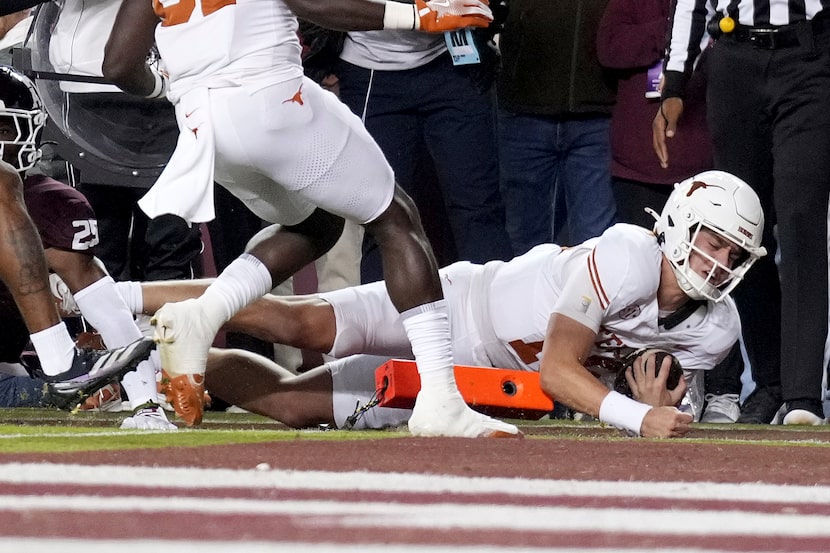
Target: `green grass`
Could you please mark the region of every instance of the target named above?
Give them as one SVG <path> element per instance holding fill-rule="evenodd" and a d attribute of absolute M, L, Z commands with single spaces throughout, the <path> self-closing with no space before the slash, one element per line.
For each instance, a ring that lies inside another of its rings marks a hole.
<path fill-rule="evenodd" d="M 128 413 L 69 413 L 55 410 L 54 409 L 0 409 L 0 453 L 41 453 L 122 450 L 141 448 L 190 447 L 211 445 L 254 443 L 301 440 L 356 440 L 360 439 L 405 436 L 405 432 L 350 431 L 295 430 L 287 428 L 266 418 L 251 414 L 207 412 L 202 426 L 197 429 L 180 428 L 178 432 L 147 432 L 119 429 L 118 424 Z"/>
<path fill-rule="evenodd" d="M 391 431 L 294 430 L 261 416 L 245 413 L 206 412 L 203 424 L 197 429 L 183 428 L 173 433 L 120 430 L 118 426 L 128 413 L 69 413 L 53 409 L 17 409 L 0 409 L 0 463 L 3 453 L 46 453 L 178 447 L 305 440 L 328 440 L 335 441 L 396 438 L 409 436 L 405 430 Z M 697 425 L 684 442 L 771 445 L 796 445 L 830 448 L 830 426 L 804 428 L 761 425 L 710 425 Z M 621 432 L 594 422 L 579 422 L 545 419 L 535 421 L 518 421 L 528 439 L 557 440 L 632 440 Z"/>

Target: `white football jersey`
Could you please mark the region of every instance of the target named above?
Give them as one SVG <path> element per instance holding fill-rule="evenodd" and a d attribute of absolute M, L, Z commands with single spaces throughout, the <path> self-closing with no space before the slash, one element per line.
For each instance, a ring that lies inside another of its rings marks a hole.
<path fill-rule="evenodd" d="M 156 31 L 156 42 L 170 79 L 170 92 L 168 97 L 173 101 L 197 85 L 211 88 L 240 85 L 262 87 L 302 76 L 301 48 L 297 34 L 298 24 L 295 16 L 282 0 L 153 0 L 154 9 L 162 20 Z"/>
<path fill-rule="evenodd" d="M 482 281 L 470 287 L 470 305 L 489 305 L 489 317 L 479 312 L 475 320 L 487 355 L 494 366 L 538 370 L 542 347 L 550 317 L 554 313 L 565 315 L 593 329 L 597 334 L 587 365 L 594 370 L 610 361 L 618 361 L 634 350 L 647 346 L 671 350 L 686 370 L 710 369 L 723 359 L 740 334 L 740 323 L 735 304 L 730 297 L 719 303 L 708 302 L 675 327 L 667 330 L 661 323 L 657 299 L 662 253 L 652 232 L 637 226 L 618 223 L 602 235 L 570 249 L 550 244 L 538 246 L 526 254 L 508 262 L 487 263 Z M 609 368 L 619 364 L 609 363 Z"/>
<path fill-rule="evenodd" d="M 672 352 L 686 370 L 709 370 L 724 358 L 740 334 L 740 323 L 734 302 L 728 297 L 719 303 L 705 302 L 693 314 L 671 329 L 662 326 L 657 301 L 662 255 L 656 237 L 648 230 L 634 225 L 617 224 L 600 236 L 575 247 L 565 248 L 552 244 L 541 245 L 507 262 L 493 261 L 481 266 L 461 261 L 440 270 L 441 281 L 449 312 L 455 362 L 459 364 L 537 371 L 549 320 L 553 313 L 562 313 L 597 332 L 587 367 L 603 378 L 619 370 L 621 359 L 631 352 L 645 346 L 664 348 Z M 359 353 L 405 357 L 411 356 L 410 347 L 398 313 L 390 301 L 383 282 L 320 294 L 335 310 L 337 334 L 331 355 L 338 358 Z"/>

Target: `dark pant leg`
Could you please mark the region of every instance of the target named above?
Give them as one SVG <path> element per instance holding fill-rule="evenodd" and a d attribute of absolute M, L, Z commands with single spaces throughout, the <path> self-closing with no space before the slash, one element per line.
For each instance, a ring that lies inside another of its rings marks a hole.
<path fill-rule="evenodd" d="M 553 236 L 553 220 L 554 192 L 560 159 L 556 146 L 559 122 L 553 118 L 531 116 L 500 110 L 498 116 L 499 156 L 501 188 L 506 210 L 506 226 L 515 254 L 519 256 L 538 244 L 552 241 Z"/>
<path fill-rule="evenodd" d="M 612 183 L 617 207 L 617 217 L 619 222 L 634 224 L 650 229 L 654 226 L 655 219 L 645 211 L 644 207 L 648 207 L 660 214 L 673 188 L 672 185 L 644 183 L 614 176 Z"/>
<path fill-rule="evenodd" d="M 340 98 L 357 116 L 364 118 L 364 125 L 378 144 L 394 171 L 397 182 L 412 198 L 418 208 L 425 231 L 431 243 L 439 265 L 445 265 L 457 260 L 443 197 L 437 181 L 434 165 L 424 142 L 422 120 L 417 110 L 420 99 L 406 84 L 412 81 L 409 71 L 372 71 L 342 61 L 338 66 L 337 73 L 340 80 Z M 367 232 L 364 238 L 361 265 L 361 283 L 372 282 L 383 279 L 379 247 Z"/>
<path fill-rule="evenodd" d="M 778 237 L 781 256 L 779 264 L 781 283 L 781 369 L 782 394 L 784 401 L 811 400 L 816 409 L 821 398 L 824 369 L 823 359 L 828 327 L 828 301 L 827 210 L 830 193 L 830 72 L 830 32 L 816 40 L 816 48 L 796 48 L 782 51 L 771 66 L 770 89 L 775 99 L 773 129 L 772 156 L 774 160 L 774 199 L 778 225 Z"/>
<path fill-rule="evenodd" d="M 754 380 L 759 387 L 780 385 L 780 362 L 781 306 L 778 273 L 774 258 L 777 245 L 774 236 L 775 215 L 772 198 L 771 120 L 766 109 L 768 101 L 765 91 L 765 68 L 771 53 L 750 48 L 724 40 L 716 44 L 709 56 L 707 100 L 707 118 L 713 141 L 715 167 L 733 174 L 747 182 L 759 195 L 766 219 L 763 242 L 769 254 L 757 262 L 733 292 L 741 318 L 743 337 Z"/>
<path fill-rule="evenodd" d="M 565 201 L 569 244 L 574 245 L 600 235 L 617 221 L 616 204 L 611 183 L 610 167 L 611 163 L 610 128 L 610 117 L 598 116 L 563 121 L 565 153 L 557 186 L 565 193 Z"/>
<path fill-rule="evenodd" d="M 735 394 L 740 395 L 742 390 L 741 376 L 743 371 L 744 365 L 740 346 L 740 342 L 736 342 L 725 359 L 713 368 L 704 373 L 704 386 L 706 394 L 722 395 L 727 394 Z"/>
<path fill-rule="evenodd" d="M 132 277 L 130 247 L 131 242 L 130 237 L 133 226 L 133 215 L 135 208 L 135 200 L 133 188 L 83 183 L 76 187 L 86 196 L 96 215 L 100 240 L 95 250 L 95 254 L 104 264 L 107 270 L 116 281 L 130 280 Z"/>
<path fill-rule="evenodd" d="M 495 114 L 495 99 L 492 89 L 482 90 L 472 84 L 467 69 L 453 67 L 450 58 L 442 57 L 418 70 L 418 74 L 413 76 L 408 86 L 420 99 L 419 112 L 424 123 L 425 140 L 436 169 L 445 201 L 459 259 L 480 263 L 495 259 L 508 260 L 514 255 L 505 226 L 505 209 L 499 183 L 499 169 Z"/>

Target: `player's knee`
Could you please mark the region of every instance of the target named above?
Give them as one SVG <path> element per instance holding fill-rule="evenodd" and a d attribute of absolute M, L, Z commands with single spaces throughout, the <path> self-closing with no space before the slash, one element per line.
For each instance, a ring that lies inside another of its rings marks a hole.
<path fill-rule="evenodd" d="M 413 229 L 419 237 L 424 235 L 417 208 L 412 199 L 398 186 L 395 196 L 387 209 L 375 220 L 365 225 L 366 230 L 380 243 L 386 240 L 398 241 L 404 237 L 413 235 Z"/>

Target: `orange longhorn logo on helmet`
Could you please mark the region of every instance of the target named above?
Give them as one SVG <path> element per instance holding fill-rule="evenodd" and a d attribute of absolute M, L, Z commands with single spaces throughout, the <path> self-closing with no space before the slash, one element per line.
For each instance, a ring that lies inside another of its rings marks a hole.
<path fill-rule="evenodd" d="M 710 186 L 706 183 L 701 181 L 694 180 L 689 190 L 685 196 L 690 197 L 696 190 L 708 188 Z"/>

